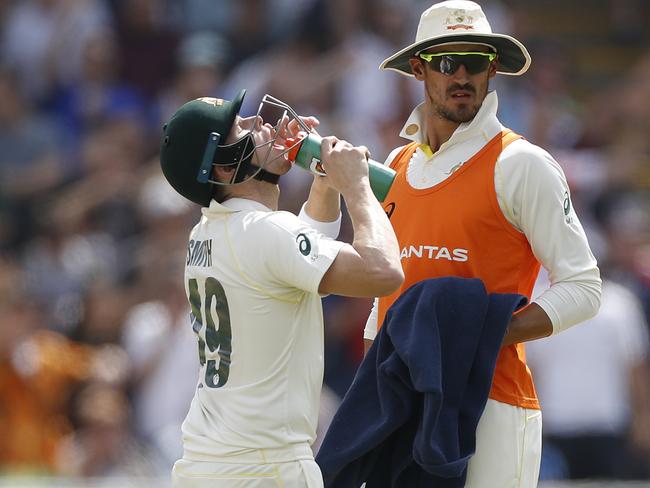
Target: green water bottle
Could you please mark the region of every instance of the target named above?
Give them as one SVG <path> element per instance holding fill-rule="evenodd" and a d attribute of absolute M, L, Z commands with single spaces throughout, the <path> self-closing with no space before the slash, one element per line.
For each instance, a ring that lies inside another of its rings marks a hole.
<path fill-rule="evenodd" d="M 321 165 L 321 147 L 322 137 L 313 133 L 309 133 L 302 138 L 288 139 L 285 143 L 286 147 L 291 147 L 291 149 L 287 154 L 288 158 L 297 165 L 315 174 L 322 175 L 326 174 Z M 369 159 L 369 177 L 371 189 L 378 200 L 382 203 L 390 189 L 396 174 L 394 170 L 376 161 Z"/>

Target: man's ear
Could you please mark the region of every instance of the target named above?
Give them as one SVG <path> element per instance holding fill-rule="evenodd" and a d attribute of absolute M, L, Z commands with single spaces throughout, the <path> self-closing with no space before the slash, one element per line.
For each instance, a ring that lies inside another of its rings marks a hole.
<path fill-rule="evenodd" d="M 412 71 L 416 79 L 420 81 L 424 80 L 425 76 L 425 67 L 423 62 L 420 58 L 412 57 L 408 60 Z"/>
<path fill-rule="evenodd" d="M 226 183 L 230 183 L 234 175 L 236 165 L 230 165 L 226 166 L 214 165 L 213 168 L 213 178 L 217 181 L 225 182 Z"/>
<path fill-rule="evenodd" d="M 490 79 L 496 76 L 498 67 L 499 67 L 499 63 L 498 56 L 490 65 L 488 71 L 488 78 Z"/>

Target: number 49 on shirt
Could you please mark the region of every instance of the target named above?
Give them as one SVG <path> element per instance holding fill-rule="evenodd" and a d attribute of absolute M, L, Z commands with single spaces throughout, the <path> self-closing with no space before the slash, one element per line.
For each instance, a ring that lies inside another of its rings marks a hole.
<path fill-rule="evenodd" d="M 203 308 L 197 279 L 190 279 L 188 283 L 193 331 L 198 335 L 199 358 L 201 366 L 205 366 L 205 385 L 211 388 L 218 388 L 224 386 L 228 379 L 230 369 L 231 345 L 232 336 L 231 329 L 229 308 L 224 289 L 220 282 L 214 278 L 210 277 L 205 280 L 205 302 Z M 212 312 L 212 305 L 214 301 L 219 328 L 217 330 Z M 202 307 L 205 313 L 201 313 Z M 203 321 L 205 316 L 205 328 Z"/>

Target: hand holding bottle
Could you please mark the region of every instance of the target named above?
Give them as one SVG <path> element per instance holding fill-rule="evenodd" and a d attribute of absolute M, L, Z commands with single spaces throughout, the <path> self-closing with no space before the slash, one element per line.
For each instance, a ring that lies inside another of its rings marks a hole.
<path fill-rule="evenodd" d="M 288 159 L 304 169 L 316 174 L 325 175 L 326 173 L 321 160 L 321 151 L 323 140 L 317 133 L 298 133 L 298 137 L 285 139 L 285 145 L 289 150 L 287 154 Z M 395 171 L 388 167 L 371 159 L 367 158 L 368 152 L 364 146 L 368 168 L 368 173 L 370 180 L 370 185 L 375 195 L 379 201 L 383 201 L 386 196 L 395 177 Z"/>

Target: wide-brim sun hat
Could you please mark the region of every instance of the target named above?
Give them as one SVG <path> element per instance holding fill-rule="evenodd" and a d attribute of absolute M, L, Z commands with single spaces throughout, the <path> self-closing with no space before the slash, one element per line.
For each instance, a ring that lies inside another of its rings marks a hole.
<path fill-rule="evenodd" d="M 498 67 L 497 72 L 508 75 L 521 75 L 527 71 L 531 63 L 531 58 L 525 46 L 519 41 L 509 35 L 493 33 L 490 25 L 481 7 L 477 3 L 466 0 L 450 0 L 435 4 L 422 13 L 415 38 L 415 42 L 394 54 L 381 63 L 380 69 L 393 70 L 406 75 L 413 76 L 409 59 L 430 47 L 447 44 L 466 43 L 475 43 L 492 47 L 496 50 L 498 57 Z"/>

